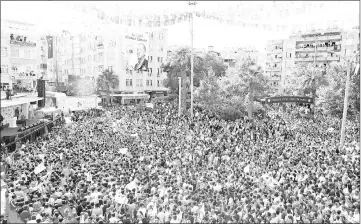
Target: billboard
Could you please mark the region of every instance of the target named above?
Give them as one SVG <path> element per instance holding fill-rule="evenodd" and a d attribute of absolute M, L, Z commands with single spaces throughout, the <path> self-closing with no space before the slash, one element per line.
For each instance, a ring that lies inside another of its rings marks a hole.
<path fill-rule="evenodd" d="M 126 74 L 141 73 L 144 71 L 148 71 L 148 56 L 149 48 L 148 50 L 149 42 L 148 33 L 141 33 L 131 32 L 127 34 L 123 37 L 122 53 L 124 58 Z"/>

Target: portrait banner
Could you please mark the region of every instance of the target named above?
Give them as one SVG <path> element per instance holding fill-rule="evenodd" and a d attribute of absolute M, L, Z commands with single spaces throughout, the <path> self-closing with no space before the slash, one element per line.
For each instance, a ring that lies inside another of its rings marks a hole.
<path fill-rule="evenodd" d="M 141 73 L 144 71 L 148 71 L 148 66 L 149 38 L 147 33 L 137 33 L 131 32 L 133 33 L 126 34 L 123 39 L 123 44 L 122 53 L 124 57 L 124 61 L 126 72 L 126 74 Z"/>

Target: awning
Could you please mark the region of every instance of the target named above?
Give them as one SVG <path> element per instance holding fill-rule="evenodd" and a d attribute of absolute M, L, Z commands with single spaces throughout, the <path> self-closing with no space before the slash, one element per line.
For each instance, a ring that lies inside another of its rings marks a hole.
<path fill-rule="evenodd" d="M 43 98 L 39 97 L 31 97 L 27 96 L 29 97 L 13 98 L 10 100 L 1 100 L 1 108 L 3 108 L 13 106 L 19 105 L 27 103 L 34 102 L 41 100 L 43 100 Z"/>

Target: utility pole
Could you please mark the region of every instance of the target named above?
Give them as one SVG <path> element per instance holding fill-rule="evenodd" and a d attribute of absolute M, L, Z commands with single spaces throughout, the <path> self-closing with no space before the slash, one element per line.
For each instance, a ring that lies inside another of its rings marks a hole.
<path fill-rule="evenodd" d="M 193 1 L 188 3 L 192 8 L 191 21 L 191 30 L 190 28 L 191 36 L 191 79 L 190 83 L 191 99 L 191 118 L 193 118 L 194 101 L 193 88 L 194 70 L 193 72 L 194 62 L 194 52 L 193 48 L 194 32 L 193 28 L 194 16 L 194 8 L 197 3 L 198 2 Z"/>
<path fill-rule="evenodd" d="M 179 96 L 178 111 L 178 115 L 180 118 L 181 114 L 181 87 L 182 89 L 181 81 L 181 77 L 178 77 L 179 85 Z"/>
<path fill-rule="evenodd" d="M 56 83 L 57 89 L 59 85 L 58 78 L 58 54 L 59 50 L 58 45 L 58 38 L 59 37 L 55 36 L 56 40 L 55 51 L 55 65 L 56 79 Z"/>

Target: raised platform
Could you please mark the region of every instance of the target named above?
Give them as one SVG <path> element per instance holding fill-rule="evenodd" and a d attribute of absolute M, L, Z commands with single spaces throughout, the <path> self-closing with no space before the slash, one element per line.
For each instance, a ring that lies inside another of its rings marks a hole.
<path fill-rule="evenodd" d="M 19 134 L 23 134 L 21 133 L 23 132 L 18 132 L 19 129 L 23 127 L 23 125 L 18 123 L 16 128 L 10 128 L 8 127 L 3 130 L 1 130 L 1 137 L 9 137 L 14 136 Z M 30 120 L 26 120 L 26 126 L 28 126 L 36 123 L 42 120 L 46 122 L 48 122 L 48 120 L 44 119 L 28 119 Z M 37 125 L 36 127 L 29 129 L 27 129 L 26 131 L 22 131 L 25 132 L 26 132 L 33 129 L 37 128 Z"/>

